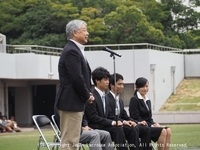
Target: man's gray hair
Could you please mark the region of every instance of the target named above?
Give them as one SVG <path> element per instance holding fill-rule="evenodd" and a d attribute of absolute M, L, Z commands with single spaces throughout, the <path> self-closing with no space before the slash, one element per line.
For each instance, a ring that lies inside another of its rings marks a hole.
<path fill-rule="evenodd" d="M 84 26 L 88 25 L 84 22 L 86 21 L 80 20 L 73 20 L 69 22 L 66 26 L 66 35 L 68 40 L 72 38 L 72 35 L 73 31 L 76 31 L 80 29 L 82 25 L 86 25 Z"/>

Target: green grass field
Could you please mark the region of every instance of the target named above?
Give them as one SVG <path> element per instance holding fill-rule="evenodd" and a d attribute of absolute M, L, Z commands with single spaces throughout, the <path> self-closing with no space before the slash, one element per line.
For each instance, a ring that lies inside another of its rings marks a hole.
<path fill-rule="evenodd" d="M 172 131 L 172 141 L 171 150 L 196 150 L 200 149 L 200 138 L 199 140 L 200 134 L 200 124 L 168 124 L 170 125 L 165 125 L 170 127 Z M 37 130 L 25 132 L 15 133 L 0 133 L 0 149 L 3 150 L 36 150 L 38 141 L 39 134 L 40 133 Z M 45 133 L 48 139 L 48 140 L 52 141 L 53 139 L 53 132 L 47 130 L 43 133 Z M 85 146 L 86 150 L 88 150 L 88 146 Z M 44 150 L 47 148 L 43 148 L 40 150 Z"/>
<path fill-rule="evenodd" d="M 177 88 L 176 90 L 176 94 L 170 96 L 166 102 L 159 111 L 200 111 L 200 80 L 199 78 L 195 79 L 191 78 L 193 79 L 183 79 L 183 80 Z"/>

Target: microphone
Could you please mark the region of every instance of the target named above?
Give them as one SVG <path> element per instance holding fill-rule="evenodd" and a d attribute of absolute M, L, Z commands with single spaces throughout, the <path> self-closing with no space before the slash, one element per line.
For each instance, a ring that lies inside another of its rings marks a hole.
<path fill-rule="evenodd" d="M 102 48 L 103 51 L 107 51 L 108 52 L 112 54 L 110 55 L 115 55 L 119 57 L 123 56 L 122 55 L 115 52 L 105 46 L 105 47 Z"/>

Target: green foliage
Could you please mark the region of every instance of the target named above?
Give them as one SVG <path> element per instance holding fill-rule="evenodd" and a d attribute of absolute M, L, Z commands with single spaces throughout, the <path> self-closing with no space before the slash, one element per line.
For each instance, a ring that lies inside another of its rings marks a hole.
<path fill-rule="evenodd" d="M 101 44 L 103 43 L 103 39 L 105 35 L 106 27 L 103 23 L 104 21 L 102 17 L 101 19 L 101 11 L 96 8 L 90 7 L 86 8 L 83 8 L 81 12 L 81 15 L 79 19 L 85 20 L 87 22 L 87 26 L 89 34 L 90 34 L 89 36 L 89 40 L 88 44 L 94 44 L 98 43 Z"/>
<path fill-rule="evenodd" d="M 164 0 L 160 3 L 154 0 L 127 0 L 125 1 L 119 0 L 45 0 L 0 0 L 0 33 L 5 34 L 7 39 L 7 44 L 31 44 L 63 47 L 66 42 L 65 33 L 65 27 L 68 22 L 74 19 L 82 19 L 86 21 L 88 25 L 88 30 L 90 34 L 88 44 L 137 43 L 149 43 L 181 48 L 196 48 L 200 47 L 200 42 L 199 25 L 200 13 L 193 10 L 193 7 L 200 6 L 200 0 L 189 0 L 190 7 L 183 5 L 182 0 Z"/>
<path fill-rule="evenodd" d="M 141 10 L 134 6 L 127 7 L 122 5 L 117 8 L 115 12 L 114 11 L 110 13 L 105 16 L 105 23 L 109 30 L 108 33 L 111 43 L 137 43 L 146 42 L 153 43 L 157 43 L 157 41 L 162 40 L 164 36 L 163 36 L 162 32 L 158 29 L 156 29 L 147 22 L 146 17 L 141 11 Z"/>
<path fill-rule="evenodd" d="M 178 35 L 173 35 L 169 37 L 165 37 L 164 42 L 163 40 L 163 45 L 168 45 L 172 47 L 179 48 L 181 48 L 186 47 L 185 42 L 180 39 Z"/>
<path fill-rule="evenodd" d="M 0 21 L 0 32 L 4 34 L 9 37 L 10 36 L 14 38 L 16 37 L 16 35 L 20 33 L 22 29 L 22 27 L 20 23 L 20 21 L 23 17 L 24 9 L 23 11 L 24 5 L 24 3 L 19 0 L 6 0 L 8 1 L 4 1 L 0 2 Z"/>
<path fill-rule="evenodd" d="M 191 38 L 194 40 L 188 41 L 188 45 L 190 45 L 192 46 L 189 47 L 194 48 L 195 47 L 196 48 L 200 48 L 200 35 L 199 37 L 200 33 L 200 29 L 198 30 L 191 30 L 186 33 L 186 36 Z M 190 44 L 195 44 L 193 45 Z"/>
<path fill-rule="evenodd" d="M 97 43 L 102 44 L 104 40 L 104 38 L 106 34 L 106 28 L 104 24 L 103 23 L 103 18 L 98 18 L 94 20 L 90 20 L 88 23 L 88 30 L 90 34 L 89 39 L 89 44 L 95 44 Z"/>

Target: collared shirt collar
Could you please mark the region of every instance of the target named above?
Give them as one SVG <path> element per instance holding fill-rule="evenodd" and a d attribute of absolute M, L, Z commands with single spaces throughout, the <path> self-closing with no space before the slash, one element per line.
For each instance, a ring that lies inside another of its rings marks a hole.
<path fill-rule="evenodd" d="M 139 99 L 143 99 L 146 103 L 147 100 L 151 100 L 145 95 L 146 99 L 145 97 L 145 100 L 137 90 L 137 95 Z"/>
<path fill-rule="evenodd" d="M 104 93 L 106 92 L 103 92 L 100 90 L 95 86 L 95 90 L 97 90 L 97 91 L 101 97 L 106 94 Z"/>
<path fill-rule="evenodd" d="M 111 91 L 110 92 L 113 96 L 115 99 L 115 94 Z M 119 100 L 119 95 L 118 96 L 117 94 L 116 99 Z"/>
<path fill-rule="evenodd" d="M 84 57 L 85 57 L 84 53 L 84 49 L 85 47 L 81 44 L 74 40 L 70 39 L 70 40 L 74 42 L 81 51 Z"/>

